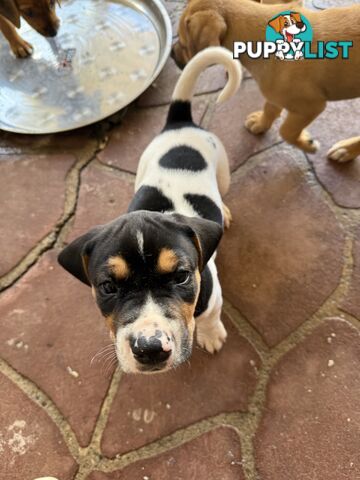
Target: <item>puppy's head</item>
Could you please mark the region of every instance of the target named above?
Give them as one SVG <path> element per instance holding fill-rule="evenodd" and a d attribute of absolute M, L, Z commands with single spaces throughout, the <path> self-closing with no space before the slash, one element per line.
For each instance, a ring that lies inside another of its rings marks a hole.
<path fill-rule="evenodd" d="M 23 17 L 29 25 L 33 27 L 37 32 L 46 37 L 55 37 L 58 31 L 60 23 L 55 11 L 56 5 L 60 1 L 56 0 L 0 0 L 0 14 L 12 22 L 16 27 L 20 27 L 20 17 Z"/>
<path fill-rule="evenodd" d="M 226 23 L 222 15 L 219 13 L 218 2 L 214 0 L 195 0 L 188 3 L 180 19 L 178 31 L 178 40 L 173 46 L 171 56 L 175 61 L 179 68 L 183 68 L 190 60 L 194 56 L 200 51 L 210 46 L 219 46 L 225 36 L 227 29 Z"/>
<path fill-rule="evenodd" d="M 98 306 L 106 320 L 111 335 L 115 342 L 117 356 L 122 369 L 127 372 L 151 372 L 165 370 L 176 366 L 188 359 L 191 353 L 194 327 L 194 313 L 200 289 L 201 272 L 215 250 L 222 234 L 222 228 L 216 223 L 198 218 L 191 218 L 154 212 L 137 211 L 125 215 L 106 225 L 97 227 L 72 242 L 59 254 L 59 263 L 81 281 L 91 286 Z"/>

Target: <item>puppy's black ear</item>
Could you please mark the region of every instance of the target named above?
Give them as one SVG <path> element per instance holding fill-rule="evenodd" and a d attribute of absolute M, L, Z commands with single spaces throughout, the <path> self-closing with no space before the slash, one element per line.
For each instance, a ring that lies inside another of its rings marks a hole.
<path fill-rule="evenodd" d="M 186 232 L 193 242 L 198 252 L 199 258 L 199 268 L 201 272 L 204 269 L 207 263 L 215 251 L 223 234 L 223 228 L 216 222 L 197 217 L 188 217 L 177 214 L 171 216 L 176 218 L 178 222 L 182 223 L 187 227 Z"/>
<path fill-rule="evenodd" d="M 18 28 L 20 27 L 20 16 L 18 8 L 15 2 L 15 0 L 0 0 L 0 15 L 4 16 L 7 19 L 14 25 Z"/>
<path fill-rule="evenodd" d="M 101 227 L 96 227 L 73 241 L 62 250 L 58 256 L 58 261 L 61 266 L 70 273 L 84 283 L 91 286 L 88 276 L 88 264 L 91 253 L 96 242 L 97 235 L 98 235 Z"/>

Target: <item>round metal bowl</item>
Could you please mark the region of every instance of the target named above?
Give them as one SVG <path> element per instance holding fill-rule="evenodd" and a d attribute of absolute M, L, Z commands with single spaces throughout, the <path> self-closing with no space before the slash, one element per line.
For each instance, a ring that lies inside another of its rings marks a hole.
<path fill-rule="evenodd" d="M 14 132 L 32 134 L 54 133 L 81 127 L 100 120 L 122 109 L 140 95 L 158 76 L 170 53 L 172 36 L 170 19 L 161 0 L 65 0 L 57 11 L 62 23 L 57 37 L 50 41 L 41 36 L 23 21 L 20 35 L 34 46 L 33 55 L 26 59 L 15 59 L 5 39 L 0 32 L 0 129 Z"/>

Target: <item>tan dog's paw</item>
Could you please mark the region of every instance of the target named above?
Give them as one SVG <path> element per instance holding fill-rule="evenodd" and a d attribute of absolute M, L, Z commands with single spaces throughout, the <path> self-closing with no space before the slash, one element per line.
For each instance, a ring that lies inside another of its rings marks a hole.
<path fill-rule="evenodd" d="M 251 133 L 256 134 L 260 134 L 266 132 L 269 128 L 269 127 L 266 123 L 265 124 L 263 111 L 256 111 L 248 115 L 245 121 L 245 126 Z"/>
<path fill-rule="evenodd" d="M 227 335 L 225 328 L 221 320 L 219 320 L 210 324 L 205 321 L 198 326 L 197 327 L 197 342 L 199 346 L 205 349 L 212 354 L 220 350 L 225 342 Z"/>
<path fill-rule="evenodd" d="M 29 56 L 33 53 L 33 46 L 29 43 L 24 40 L 20 37 L 14 42 L 10 44 L 11 48 L 16 57 L 21 58 L 25 58 Z"/>
<path fill-rule="evenodd" d="M 228 229 L 230 228 L 232 220 L 233 220 L 231 212 L 229 208 L 223 202 L 222 206 L 223 206 L 224 226 L 227 230 Z"/>
<path fill-rule="evenodd" d="M 296 147 L 297 146 L 304 151 L 308 153 L 314 153 L 319 149 L 320 145 L 319 141 L 314 140 L 310 134 L 310 133 L 305 130 L 303 130 L 300 136 L 296 142 L 295 143 Z"/>
<path fill-rule="evenodd" d="M 327 157 L 331 160 L 341 163 L 347 162 L 355 159 L 360 153 L 360 149 L 359 144 L 360 140 L 357 142 L 352 139 L 348 139 L 346 140 L 340 141 L 336 143 L 331 147 L 327 153 Z"/>

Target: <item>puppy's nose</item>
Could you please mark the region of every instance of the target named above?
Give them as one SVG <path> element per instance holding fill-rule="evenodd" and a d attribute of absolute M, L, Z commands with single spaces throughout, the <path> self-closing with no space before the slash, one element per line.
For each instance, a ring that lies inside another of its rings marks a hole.
<path fill-rule="evenodd" d="M 144 364 L 149 364 L 154 365 L 163 362 L 169 358 L 171 354 L 171 349 L 164 351 L 162 343 L 160 339 L 154 336 L 149 337 L 143 336 L 136 337 L 132 336 L 129 341 L 130 341 L 130 346 L 133 353 L 134 357 L 139 363 Z"/>
<path fill-rule="evenodd" d="M 301 21 L 297 22 L 296 23 L 297 28 L 302 29 L 304 27 L 304 23 Z"/>
<path fill-rule="evenodd" d="M 51 37 L 51 38 L 56 36 L 58 32 L 58 28 L 51 26 L 50 26 L 45 29 L 44 33 L 46 37 Z"/>

